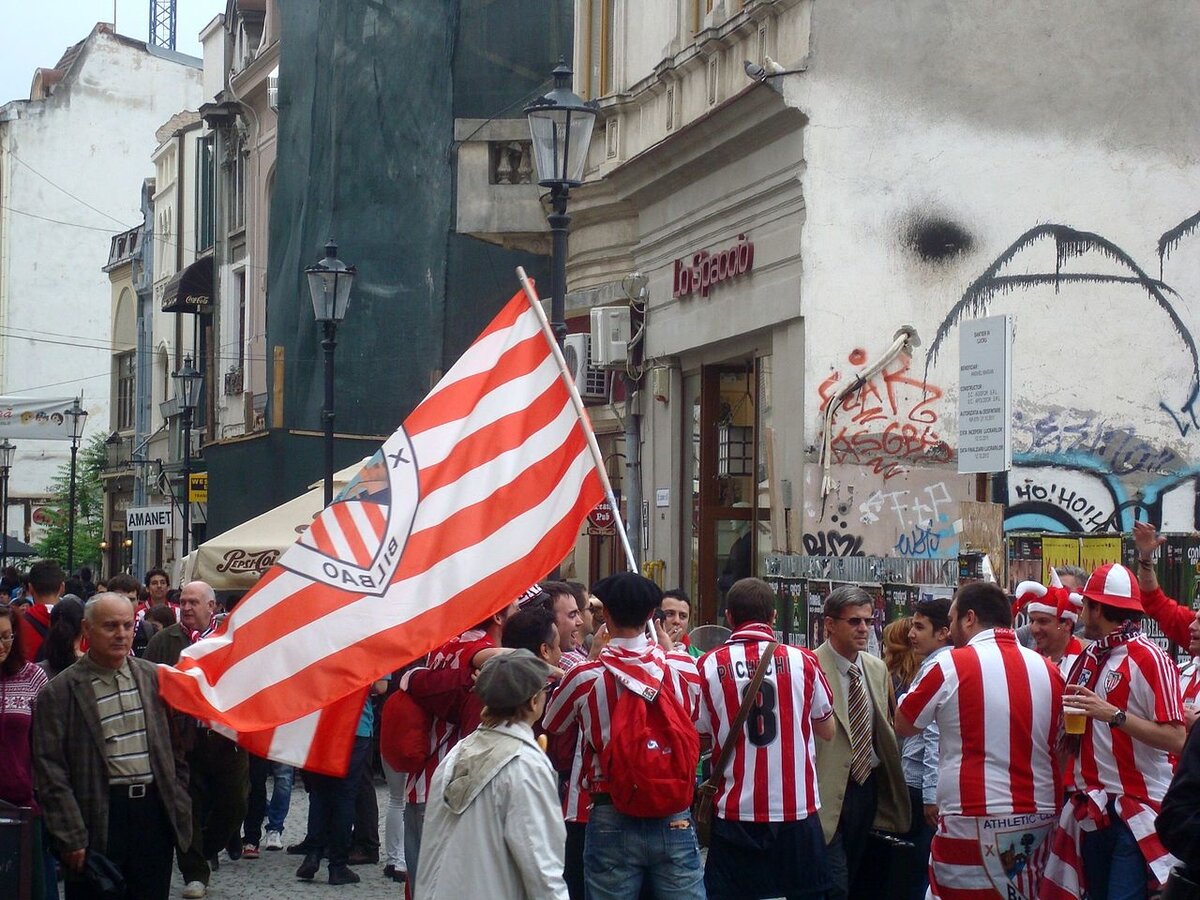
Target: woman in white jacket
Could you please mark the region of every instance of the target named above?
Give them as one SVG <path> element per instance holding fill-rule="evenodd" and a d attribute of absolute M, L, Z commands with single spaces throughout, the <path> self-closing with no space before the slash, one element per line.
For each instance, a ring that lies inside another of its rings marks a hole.
<path fill-rule="evenodd" d="M 558 795 L 556 776 L 531 727 L 542 716 L 549 666 L 527 650 L 518 650 L 488 659 L 480 671 L 474 689 L 485 704 L 481 727 L 455 746 L 439 766 L 432 780 L 426 807 L 421 859 L 413 900 L 460 900 L 471 897 L 542 898 L 568 899 L 563 877 L 565 828 Z"/>

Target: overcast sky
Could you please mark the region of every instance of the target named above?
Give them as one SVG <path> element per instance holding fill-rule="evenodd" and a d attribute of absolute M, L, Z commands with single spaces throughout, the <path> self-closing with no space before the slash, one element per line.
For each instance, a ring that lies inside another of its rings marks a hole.
<path fill-rule="evenodd" d="M 0 55 L 0 105 L 10 100 L 27 98 L 35 68 L 52 68 L 66 49 L 86 37 L 97 22 L 113 20 L 114 0 L 34 0 L 30 2 L 7 0 L 3 4 L 4 37 Z M 224 11 L 227 0 L 177 0 L 177 50 L 195 56 L 201 55 L 197 35 L 216 15 Z M 151 0 L 115 0 L 117 31 L 121 34 L 140 40 L 147 40 Z"/>

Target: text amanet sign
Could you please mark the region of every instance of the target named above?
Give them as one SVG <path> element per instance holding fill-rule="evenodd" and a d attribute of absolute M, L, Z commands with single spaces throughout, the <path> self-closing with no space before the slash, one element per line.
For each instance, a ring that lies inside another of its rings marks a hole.
<path fill-rule="evenodd" d="M 708 251 L 699 251 L 692 255 L 690 261 L 685 258 L 676 259 L 674 264 L 672 297 L 677 298 L 686 297 L 697 292 L 706 298 L 715 285 L 750 271 L 753 267 L 754 255 L 754 244 L 747 240 L 745 234 L 739 234 L 736 243 L 731 247 L 712 253 Z"/>

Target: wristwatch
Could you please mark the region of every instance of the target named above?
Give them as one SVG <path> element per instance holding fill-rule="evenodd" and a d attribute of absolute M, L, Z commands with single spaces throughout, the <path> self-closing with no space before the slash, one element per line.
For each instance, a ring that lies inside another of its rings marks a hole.
<path fill-rule="evenodd" d="M 1111 728 L 1120 728 L 1125 724 L 1127 717 L 1125 711 L 1121 710 L 1117 710 L 1112 717 L 1109 723 Z"/>

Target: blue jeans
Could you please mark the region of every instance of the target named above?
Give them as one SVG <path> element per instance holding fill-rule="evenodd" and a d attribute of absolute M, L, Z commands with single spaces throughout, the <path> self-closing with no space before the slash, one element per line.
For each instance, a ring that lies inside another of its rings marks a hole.
<path fill-rule="evenodd" d="M 702 900 L 706 897 L 698 842 L 689 809 L 660 819 L 644 819 L 627 816 L 619 812 L 611 805 L 592 806 L 586 830 L 584 854 L 584 873 L 589 900 L 637 900 L 644 880 L 650 883 L 658 900 Z"/>
<path fill-rule="evenodd" d="M 1148 873 L 1145 859 L 1130 829 L 1117 813 L 1114 802 L 1110 801 L 1109 808 L 1110 826 L 1094 832 L 1083 832 L 1081 840 L 1081 853 L 1088 895 L 1091 900 L 1144 900 L 1147 896 Z"/>
<path fill-rule="evenodd" d="M 340 778 L 306 772 L 306 780 L 310 787 L 308 831 L 308 838 L 314 846 L 323 848 L 331 866 L 347 864 L 351 837 L 355 814 L 355 800 L 371 744 L 370 737 L 355 737 L 347 776 Z"/>
<path fill-rule="evenodd" d="M 267 830 L 281 832 L 290 807 L 290 799 L 294 778 L 294 768 L 289 765 L 250 755 L 249 762 L 249 793 L 246 816 L 243 827 L 244 842 L 256 845 L 260 843 L 263 819 L 265 814 L 267 825 Z M 273 779 L 269 803 L 267 797 L 267 778 Z"/>

